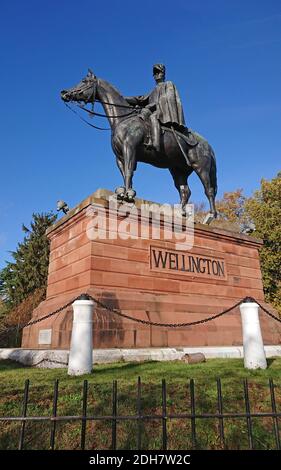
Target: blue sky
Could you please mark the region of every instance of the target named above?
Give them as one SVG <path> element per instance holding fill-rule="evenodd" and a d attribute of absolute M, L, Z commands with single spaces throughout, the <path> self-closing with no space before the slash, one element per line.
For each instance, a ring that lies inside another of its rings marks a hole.
<path fill-rule="evenodd" d="M 226 192 L 242 187 L 248 196 L 258 187 L 262 177 L 272 179 L 280 169 L 281 125 L 281 0 L 176 0 L 172 2 L 145 0 L 134 2 L 126 0 L 115 1 L 31 0 L 9 2 L 4 0 L 1 4 L 0 33 L 1 85 L 0 146 L 1 170 L 0 203 L 0 268 L 10 259 L 8 251 L 13 250 L 22 238 L 21 223 L 30 223 L 32 212 L 56 211 L 56 200 L 63 198 L 72 207 L 100 187 L 112 189 L 122 183 L 110 145 L 110 135 L 90 128 L 77 119 L 62 103 L 59 93 L 61 89 L 73 86 L 92 68 L 96 75 L 111 82 L 125 95 L 143 94 L 153 89 L 152 65 L 156 62 L 166 63 L 167 77 L 175 83 L 182 99 L 187 124 L 208 139 L 215 151 L 218 163 L 219 198 Z M 178 196 L 168 171 L 140 164 L 134 178 L 134 185 L 140 197 L 161 202 L 178 203 Z M 190 181 L 193 202 L 205 201 L 203 189 L 197 177 L 192 174 Z M 108 125 L 98 118 L 96 125 Z"/>

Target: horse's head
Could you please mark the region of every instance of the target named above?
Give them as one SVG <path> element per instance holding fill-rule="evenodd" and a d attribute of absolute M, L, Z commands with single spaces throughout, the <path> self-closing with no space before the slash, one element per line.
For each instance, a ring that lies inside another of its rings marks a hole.
<path fill-rule="evenodd" d="M 75 86 L 67 90 L 61 90 L 61 96 L 62 100 L 66 102 L 73 101 L 89 103 L 90 102 L 94 102 L 95 98 L 96 87 L 97 79 L 93 72 L 89 69 L 87 76 L 80 82 Z"/>

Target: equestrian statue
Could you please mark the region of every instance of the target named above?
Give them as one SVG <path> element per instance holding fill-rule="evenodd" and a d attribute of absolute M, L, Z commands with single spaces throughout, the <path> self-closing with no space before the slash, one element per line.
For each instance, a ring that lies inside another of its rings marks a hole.
<path fill-rule="evenodd" d="M 85 78 L 77 86 L 61 92 L 61 98 L 65 103 L 76 102 L 80 108 L 92 115 L 104 116 L 84 107 L 90 102 L 94 107 L 95 101 L 101 102 L 111 128 L 111 144 L 116 157 L 117 165 L 123 177 L 124 184 L 115 190 L 117 197 L 120 201 L 133 202 L 136 195 L 133 185 L 133 176 L 139 162 L 147 163 L 159 168 L 167 168 L 170 172 L 180 196 L 182 214 L 186 216 L 186 206 L 191 194 L 188 184 L 188 177 L 194 170 L 202 182 L 210 207 L 210 220 L 216 216 L 215 198 L 217 191 L 216 161 L 213 149 L 203 137 L 185 126 L 184 116 L 179 94 L 174 84 L 170 81 L 165 81 L 165 65 L 156 63 L 153 67 L 153 73 L 156 85 L 152 92 L 146 95 L 127 97 L 123 97 L 114 86 L 97 76 L 90 70 Z M 99 129 L 99 127 L 89 124 L 93 127 Z"/>

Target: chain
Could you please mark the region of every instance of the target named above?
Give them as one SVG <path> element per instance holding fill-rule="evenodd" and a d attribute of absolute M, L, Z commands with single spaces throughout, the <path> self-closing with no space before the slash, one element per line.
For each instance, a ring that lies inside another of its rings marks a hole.
<path fill-rule="evenodd" d="M 80 298 L 80 296 L 78 296 L 70 301 L 66 304 L 54 311 L 48 314 L 33 321 L 31 321 L 23 325 L 20 325 L 20 329 L 31 326 L 44 320 L 60 312 L 70 306 L 71 306 L 74 301 Z"/>
<path fill-rule="evenodd" d="M 139 319 L 134 318 L 128 315 L 121 313 L 121 311 L 111 307 L 109 307 L 102 303 L 102 302 L 91 297 L 92 301 L 93 300 L 101 307 L 121 317 L 132 320 L 136 322 L 153 326 L 166 327 L 172 328 L 192 326 L 198 324 L 202 324 L 217 318 L 227 313 L 238 306 L 243 302 L 241 301 L 224 311 L 212 316 L 205 319 L 200 320 L 192 322 L 180 323 L 176 324 L 172 323 L 161 323 L 155 322 Z"/>
<path fill-rule="evenodd" d="M 257 303 L 262 310 L 269 316 L 275 320 L 281 323 L 281 318 L 279 318 L 274 315 L 259 303 L 257 300 L 253 299 L 253 301 Z"/>
<path fill-rule="evenodd" d="M 119 310 L 115 308 L 108 306 L 99 300 L 92 296 L 86 293 L 82 293 L 64 305 L 60 307 L 54 311 L 44 316 L 32 321 L 16 326 L 11 326 L 4 330 L 0 332 L 0 337 L 10 331 L 17 329 L 19 331 L 26 327 L 32 326 L 57 314 L 69 307 L 77 300 L 81 299 L 83 297 L 92 300 L 100 307 L 114 314 L 119 316 L 133 321 L 139 323 L 152 326 L 164 327 L 173 328 L 179 328 L 192 326 L 200 324 L 203 324 L 218 318 L 228 313 L 237 307 L 244 302 L 254 302 L 258 304 L 261 309 L 269 316 L 275 320 L 281 323 L 281 319 L 274 315 L 264 307 L 255 299 L 251 297 L 246 297 L 227 309 L 219 313 L 204 319 L 192 322 L 178 323 L 161 323 L 144 320 L 132 317 L 123 313 Z"/>

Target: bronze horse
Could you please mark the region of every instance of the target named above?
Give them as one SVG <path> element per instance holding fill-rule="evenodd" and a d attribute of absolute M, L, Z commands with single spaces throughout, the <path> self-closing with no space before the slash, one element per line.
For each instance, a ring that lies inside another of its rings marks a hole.
<path fill-rule="evenodd" d="M 208 142 L 196 133 L 192 133 L 199 143 L 192 148 L 179 133 L 177 141 L 170 128 L 161 133 L 160 152 L 156 152 L 153 148 L 146 145 L 149 133 L 149 120 L 142 119 L 139 114 L 113 86 L 104 80 L 96 77 L 90 70 L 88 74 L 77 86 L 61 92 L 61 97 L 65 102 L 94 103 L 96 99 L 101 103 L 110 124 L 112 133 L 111 140 L 112 147 L 116 157 L 117 164 L 124 181 L 124 186 L 116 188 L 116 193 L 119 200 L 133 201 L 136 194 L 132 186 L 133 175 L 139 161 L 161 168 L 168 168 L 173 178 L 176 187 L 179 192 L 183 215 L 191 193 L 187 180 L 190 174 L 195 171 L 199 177 L 204 187 L 205 193 L 209 201 L 211 217 L 216 217 L 215 198 L 217 190 L 216 164 L 214 152 Z M 187 157 L 183 155 L 182 148 Z"/>

